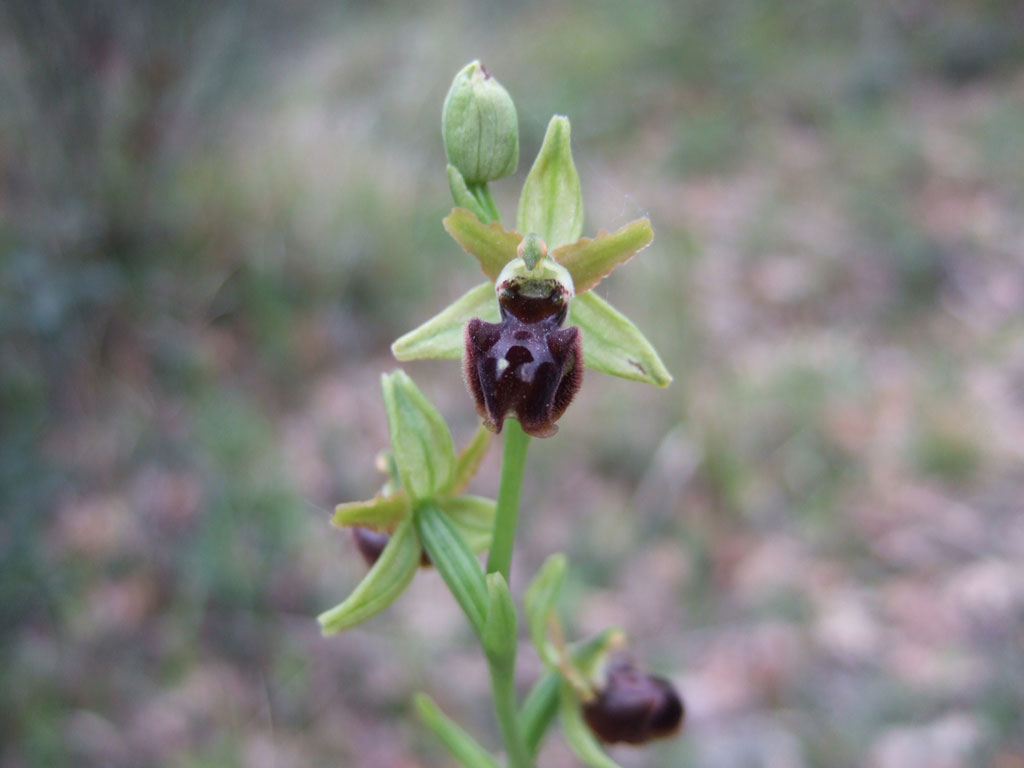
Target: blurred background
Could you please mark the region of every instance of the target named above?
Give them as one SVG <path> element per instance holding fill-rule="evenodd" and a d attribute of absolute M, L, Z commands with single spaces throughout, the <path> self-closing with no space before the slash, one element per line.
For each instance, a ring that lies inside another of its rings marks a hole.
<path fill-rule="evenodd" d="M 439 128 L 440 104 L 455 71 L 478 57 L 515 97 L 521 120 L 521 171 L 492 187 L 507 221 L 550 114 L 569 115 L 591 233 L 649 214 L 656 243 L 598 289 L 649 334 L 677 379 L 665 392 L 591 373 L 555 439 L 533 443 L 513 589 L 552 551 L 567 550 L 573 565 L 565 612 L 575 635 L 622 624 L 643 664 L 677 682 L 691 710 L 683 738 L 612 754 L 626 767 L 1024 767 L 1024 4 L 1009 0 L 736 0 L 441 3 L 256 0 L 252 3 L 6 0 L 0 21 L 0 766 L 350 766 L 436 768 L 452 764 L 408 711 L 411 693 L 426 689 L 486 743 L 498 743 L 486 701 L 487 673 L 454 603 L 428 570 L 389 612 L 340 637 L 321 639 L 314 616 L 342 599 L 365 571 L 347 534 L 327 525 L 334 503 L 372 496 L 380 483 L 373 456 L 388 443 L 377 377 L 394 366 L 388 344 L 481 279 L 475 263 L 447 238 L 439 221 L 450 208 Z M 406 365 L 465 442 L 477 423 L 455 363 Z M 493 495 L 500 451 L 493 450 L 473 490 Z M 576 765 L 555 735 L 542 760 L 550 768 Z M 523 689 L 538 672 L 532 651 L 522 651 Z"/>

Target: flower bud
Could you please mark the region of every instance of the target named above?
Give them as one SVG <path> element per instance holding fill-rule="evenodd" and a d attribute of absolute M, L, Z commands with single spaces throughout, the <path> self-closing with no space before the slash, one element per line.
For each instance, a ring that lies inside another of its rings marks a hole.
<path fill-rule="evenodd" d="M 479 61 L 473 61 L 461 70 L 454 79 L 444 102 L 442 117 L 442 131 L 448 162 L 456 168 L 467 185 L 479 185 L 514 173 L 518 164 L 519 146 L 517 116 L 514 104 L 509 94 L 484 68 Z"/>
<path fill-rule="evenodd" d="M 606 683 L 594 699 L 583 704 L 583 715 L 588 726 L 601 741 L 611 744 L 621 742 L 635 745 L 674 734 L 682 725 L 685 715 L 683 702 L 672 684 L 665 678 L 640 673 L 631 662 L 619 660 L 608 669 Z"/>

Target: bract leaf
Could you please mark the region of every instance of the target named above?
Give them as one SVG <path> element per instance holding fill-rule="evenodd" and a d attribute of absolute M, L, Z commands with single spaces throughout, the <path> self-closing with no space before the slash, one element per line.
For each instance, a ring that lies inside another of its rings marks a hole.
<path fill-rule="evenodd" d="M 427 694 L 417 693 L 414 698 L 414 704 L 420 717 L 424 722 L 458 760 L 467 768 L 500 768 L 498 762 L 471 736 L 457 723 L 445 715 L 438 705 Z"/>
<path fill-rule="evenodd" d="M 488 592 L 482 567 L 467 543 L 451 520 L 436 503 L 428 502 L 414 509 L 413 519 L 422 544 L 435 566 L 478 635 L 482 636 L 487 616 Z"/>
<path fill-rule="evenodd" d="M 499 322 L 499 312 L 494 287 L 490 282 L 484 282 L 466 293 L 439 313 L 415 329 L 405 334 L 393 343 L 391 349 L 395 358 L 401 361 L 428 359 L 461 359 L 465 348 L 464 331 L 466 323 L 473 318 L 480 318 L 489 322 Z"/>
<path fill-rule="evenodd" d="M 622 768 L 604 752 L 582 717 L 580 702 L 572 688 L 568 683 L 563 682 L 560 689 L 560 711 L 563 733 L 569 746 L 579 759 L 593 768 Z"/>
<path fill-rule="evenodd" d="M 454 444 L 449 430 L 441 415 L 420 391 L 409 376 L 399 369 L 392 373 L 382 375 L 382 390 L 394 457 L 402 487 L 415 500 L 430 497 L 451 485 L 455 468 Z"/>
<path fill-rule="evenodd" d="M 381 531 L 389 531 L 410 514 L 411 504 L 407 493 L 400 491 L 389 495 L 379 495 L 369 500 L 338 504 L 330 523 L 339 527 L 359 526 Z"/>
<path fill-rule="evenodd" d="M 654 347 L 630 320 L 593 292 L 587 292 L 575 297 L 570 305 L 569 324 L 579 326 L 583 334 L 584 365 L 588 368 L 624 378 L 664 387 L 671 383 L 672 379 Z"/>
<path fill-rule="evenodd" d="M 583 229 L 583 203 L 579 177 L 572 159 L 570 141 L 570 124 L 567 117 L 555 115 L 549 123 L 543 143 L 523 186 L 517 214 L 517 229 L 523 233 L 538 233 L 551 250 L 579 239 Z"/>
<path fill-rule="evenodd" d="M 453 484 L 445 492 L 451 494 L 458 494 L 463 492 L 477 472 L 481 463 L 487 452 L 495 434 L 481 424 L 468 445 L 457 455 Z"/>
<path fill-rule="evenodd" d="M 407 519 L 396 528 L 377 561 L 345 601 L 334 608 L 321 614 L 318 618 L 323 635 L 335 634 L 364 622 L 390 605 L 410 583 L 420 563 L 421 551 L 411 519 Z"/>
<path fill-rule="evenodd" d="M 448 164 L 447 169 L 447 174 L 452 197 L 457 206 L 472 212 L 481 221 L 489 219 L 489 214 L 475 197 L 469 189 L 462 175 L 455 166 Z"/>
<path fill-rule="evenodd" d="M 644 218 L 631 222 L 613 233 L 601 232 L 594 238 L 584 238 L 559 248 L 551 253 L 551 257 L 568 269 L 572 277 L 577 295 L 594 288 L 606 276 L 652 242 L 653 232 L 649 219 Z"/>
<path fill-rule="evenodd" d="M 496 572 L 486 575 L 486 584 L 488 592 L 488 612 L 481 639 L 484 650 L 492 662 L 512 666 L 516 655 L 518 628 L 518 618 L 515 605 L 504 577 L 501 573 Z"/>
<path fill-rule="evenodd" d="M 489 549 L 491 543 L 496 509 L 496 504 L 493 500 L 473 495 L 465 495 L 454 497 L 438 497 L 435 501 L 449 517 L 474 553 L 480 553 Z"/>
<path fill-rule="evenodd" d="M 517 256 L 516 249 L 523 236 L 517 232 L 505 230 L 499 222 L 495 221 L 485 225 L 476 214 L 464 208 L 456 208 L 442 221 L 446 230 L 466 252 L 477 258 L 483 271 L 493 283 L 505 265 Z"/>
<path fill-rule="evenodd" d="M 523 599 L 531 640 L 540 658 L 552 664 L 557 662 L 547 643 L 547 631 L 549 618 L 554 610 L 563 585 L 568 562 L 564 554 L 557 553 L 549 556 L 525 592 Z"/>
<path fill-rule="evenodd" d="M 561 679 L 556 670 L 546 670 L 533 686 L 523 703 L 518 714 L 519 727 L 525 743 L 531 755 L 535 756 L 546 733 L 558 710 Z"/>

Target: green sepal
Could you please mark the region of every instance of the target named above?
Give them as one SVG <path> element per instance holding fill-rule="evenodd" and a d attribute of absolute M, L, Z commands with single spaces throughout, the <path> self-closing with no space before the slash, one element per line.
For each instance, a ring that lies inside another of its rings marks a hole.
<path fill-rule="evenodd" d="M 408 516 L 412 508 L 407 492 L 400 490 L 389 495 L 379 495 L 369 500 L 338 504 L 330 523 L 338 527 L 360 526 L 380 531 L 389 531 Z"/>
<path fill-rule="evenodd" d="M 395 358 L 401 361 L 428 359 L 462 359 L 465 345 L 464 330 L 466 323 L 473 318 L 480 318 L 489 322 L 499 322 L 499 313 L 494 287 L 490 282 L 484 282 L 466 293 L 439 313 L 415 329 L 405 334 L 393 343 L 391 349 Z"/>
<path fill-rule="evenodd" d="M 543 238 L 551 250 L 580 239 L 583 229 L 583 207 L 580 180 L 572 159 L 570 141 L 570 124 L 567 117 L 555 115 L 549 123 L 543 143 L 523 186 L 517 214 L 517 227 L 520 232 L 535 232 Z"/>
<path fill-rule="evenodd" d="M 490 548 L 496 511 L 496 504 L 494 500 L 472 495 L 463 495 L 454 497 L 439 497 L 434 500 L 449 517 L 473 552 L 479 554 Z"/>
<path fill-rule="evenodd" d="M 419 715 L 425 724 L 438 738 L 461 764 L 467 768 L 500 768 L 499 763 L 471 736 L 456 722 L 444 714 L 438 705 L 427 694 L 417 693 L 414 697 L 414 704 Z"/>
<path fill-rule="evenodd" d="M 457 206 L 473 213 L 480 221 L 485 223 L 491 220 L 490 214 L 471 192 L 462 175 L 455 166 L 447 164 L 447 173 L 449 186 L 453 200 Z"/>
<path fill-rule="evenodd" d="M 494 434 L 481 424 L 468 444 L 458 455 L 452 484 L 444 491 L 449 494 L 458 494 L 463 492 L 477 472 L 493 440 Z"/>
<path fill-rule="evenodd" d="M 444 228 L 458 244 L 469 254 L 477 259 L 483 272 L 493 283 L 506 263 L 517 257 L 517 248 L 523 236 L 517 232 L 505 230 L 500 223 L 496 221 L 486 224 L 474 213 L 464 207 L 454 209 L 443 221 Z"/>
<path fill-rule="evenodd" d="M 559 707 L 560 688 L 563 682 L 569 682 L 558 668 L 551 666 L 541 676 L 532 687 L 520 709 L 518 717 L 520 730 L 531 754 L 535 754 Z M 610 628 L 586 640 L 572 645 L 570 651 L 571 662 L 576 674 L 590 675 L 589 671 L 604 660 L 609 651 L 624 644 L 625 633 L 619 628 Z"/>
<path fill-rule="evenodd" d="M 455 470 L 455 451 L 451 434 L 441 415 L 416 386 L 410 377 L 400 369 L 381 376 L 382 391 L 388 422 L 392 448 L 402 488 L 415 500 L 429 498 L 451 485 Z"/>
<path fill-rule="evenodd" d="M 385 609 L 401 594 L 411 581 L 420 563 L 421 551 L 411 520 L 406 520 L 396 528 L 377 561 L 345 601 L 320 615 L 318 619 L 323 635 L 334 634 L 358 625 Z"/>
<path fill-rule="evenodd" d="M 573 279 L 577 295 L 594 288 L 617 267 L 623 264 L 653 241 L 653 231 L 649 219 L 645 218 L 631 222 L 613 233 L 601 232 L 594 238 L 583 238 L 552 251 L 550 256 L 568 269 Z"/>
<path fill-rule="evenodd" d="M 592 768 L 622 768 L 608 756 L 601 747 L 598 741 L 583 719 L 580 702 L 572 687 L 564 681 L 560 688 L 560 705 L 559 710 L 563 733 L 567 743 L 578 758 Z"/>
<path fill-rule="evenodd" d="M 495 572 L 486 575 L 486 584 L 488 592 L 488 603 L 487 616 L 481 638 L 483 648 L 488 657 L 493 663 L 504 664 L 511 668 L 515 659 L 518 635 L 518 618 L 515 605 L 504 577 L 501 573 Z"/>
<path fill-rule="evenodd" d="M 590 369 L 628 379 L 664 387 L 671 383 L 672 379 L 654 347 L 630 320 L 593 292 L 587 292 L 576 296 L 570 307 L 568 324 L 580 326 L 583 336 L 584 365 Z"/>
<path fill-rule="evenodd" d="M 556 553 L 547 558 L 545 562 L 534 578 L 524 594 L 523 599 L 531 640 L 540 658 L 553 665 L 557 660 L 547 641 L 548 624 L 549 618 L 554 610 L 562 588 L 567 568 L 567 559 L 563 553 Z"/>
<path fill-rule="evenodd" d="M 483 571 L 473 552 L 452 521 L 436 503 L 430 502 L 414 508 L 413 517 L 420 540 L 438 571 L 478 635 L 482 637 L 488 611 L 488 592 Z"/>

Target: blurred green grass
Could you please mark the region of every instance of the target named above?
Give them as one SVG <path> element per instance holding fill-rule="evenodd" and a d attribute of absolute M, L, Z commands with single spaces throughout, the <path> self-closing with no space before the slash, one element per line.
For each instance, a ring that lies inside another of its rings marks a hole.
<path fill-rule="evenodd" d="M 1012 1 L 848 4 L 837 0 L 615 3 L 249 3 L 7 3 L 0 11 L 0 494 L 0 766 L 380 764 L 445 764 L 404 715 L 409 691 L 426 686 L 485 730 L 490 721 L 472 713 L 479 680 L 453 613 L 435 621 L 410 602 L 354 639 L 320 641 L 311 617 L 344 594 L 361 572 L 344 538 L 327 529 L 326 508 L 373 491 L 372 457 L 385 441 L 375 386 L 391 340 L 478 279 L 438 223 L 449 207 L 437 121 L 450 74 L 478 56 L 518 100 L 525 159 L 533 154 L 552 111 L 571 117 L 591 231 L 650 214 L 657 244 L 601 289 L 656 340 L 678 380 L 658 396 L 592 374 L 557 439 L 535 446 L 520 567 L 564 547 L 578 569 L 569 611 L 582 631 L 604 619 L 628 625 L 641 649 L 682 682 L 696 716 L 686 737 L 655 749 L 656 762 L 686 765 L 767 765 L 763 755 L 784 743 L 794 765 L 894 765 L 907 730 L 926 751 L 949 719 L 966 732 L 949 765 L 1019 764 L 1022 703 L 1020 577 L 1020 461 L 1024 216 L 1024 16 Z M 412 372 L 460 430 L 473 422 L 454 366 L 421 366 Z M 905 608 L 911 586 L 938 605 L 939 619 Z M 518 187 L 512 180 L 494 190 L 509 219 Z M 392 636 L 414 626 L 431 651 Z M 404 667 L 379 657 L 381 648 L 414 657 Z M 726 736 L 740 728 L 756 755 Z M 643 754 L 622 753 L 624 766 L 645 764 Z M 452 671 L 467 678 L 459 693 L 449 690 Z"/>

